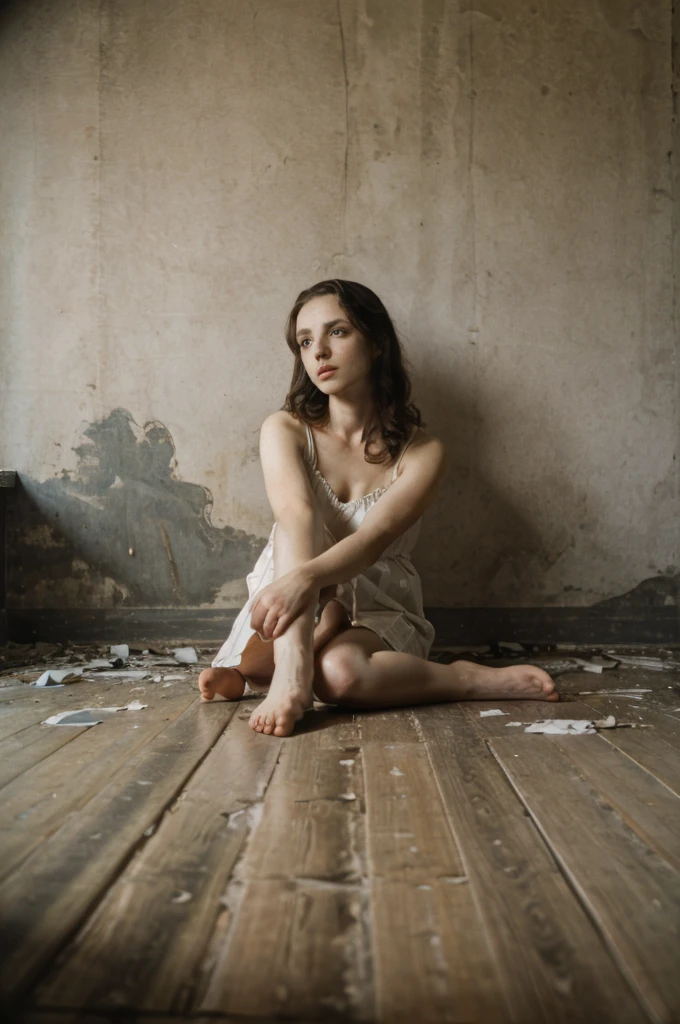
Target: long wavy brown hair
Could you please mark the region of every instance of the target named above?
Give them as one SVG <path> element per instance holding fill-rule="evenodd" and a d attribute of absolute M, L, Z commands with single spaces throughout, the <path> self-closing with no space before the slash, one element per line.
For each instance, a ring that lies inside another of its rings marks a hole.
<path fill-rule="evenodd" d="M 283 408 L 307 425 L 324 424 L 328 421 L 328 396 L 317 387 L 305 370 L 296 338 L 297 317 L 303 306 L 312 299 L 320 296 L 335 295 L 349 320 L 368 342 L 373 342 L 378 353 L 371 370 L 375 417 L 366 427 L 363 435 L 365 460 L 371 463 L 389 462 L 395 459 L 416 427 L 420 427 L 422 422 L 420 411 L 411 401 L 411 385 L 402 350 L 392 321 L 383 303 L 375 293 L 360 283 L 338 279 L 321 281 L 300 293 L 286 322 L 286 342 L 296 358 L 291 383 Z"/>

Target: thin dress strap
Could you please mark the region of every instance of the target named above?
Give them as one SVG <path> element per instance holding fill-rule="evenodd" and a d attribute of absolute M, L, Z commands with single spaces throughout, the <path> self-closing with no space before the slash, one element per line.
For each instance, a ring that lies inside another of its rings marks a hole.
<path fill-rule="evenodd" d="M 317 469 L 317 454 L 316 447 L 312 431 L 309 425 L 305 423 L 306 434 L 307 438 L 306 453 L 305 451 L 306 460 L 312 469 Z"/>
<path fill-rule="evenodd" d="M 394 468 L 391 481 L 393 483 L 396 481 L 399 469 L 404 456 L 404 455 L 414 439 L 417 428 L 414 427 L 409 438 L 403 447 L 398 460 Z"/>

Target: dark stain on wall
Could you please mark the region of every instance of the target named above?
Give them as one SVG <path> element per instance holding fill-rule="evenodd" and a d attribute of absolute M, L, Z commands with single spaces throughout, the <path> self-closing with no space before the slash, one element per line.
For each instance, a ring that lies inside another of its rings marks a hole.
<path fill-rule="evenodd" d="M 680 603 L 680 573 L 679 574 L 661 575 L 643 580 L 628 592 L 597 602 L 593 607 L 604 610 L 617 611 L 652 609 L 659 609 L 665 607 L 678 607 Z"/>
<path fill-rule="evenodd" d="M 76 450 L 78 461 L 76 472 L 41 482 L 22 475 L 16 498 L 8 512 L 8 545 L 9 555 L 8 606 L 20 608 L 84 608 L 194 606 L 212 603 L 223 584 L 245 577 L 266 541 L 228 526 L 217 528 L 211 522 L 212 496 L 206 487 L 174 478 L 175 447 L 167 427 L 156 421 L 140 427 L 125 409 L 117 409 L 85 429 L 83 442 Z"/>

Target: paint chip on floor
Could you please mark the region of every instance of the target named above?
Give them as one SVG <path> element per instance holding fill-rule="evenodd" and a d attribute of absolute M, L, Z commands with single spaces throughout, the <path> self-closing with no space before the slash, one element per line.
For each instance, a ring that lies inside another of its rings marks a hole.
<path fill-rule="evenodd" d="M 45 719 L 41 724 L 51 726 L 91 726 L 103 722 L 106 717 L 121 711 L 140 711 L 148 706 L 135 700 L 125 706 L 115 707 L 87 708 L 64 711 Z"/>
<path fill-rule="evenodd" d="M 607 716 L 607 718 L 599 720 L 579 720 L 561 719 L 543 720 L 532 723 L 525 728 L 525 733 L 534 733 L 558 735 L 582 735 L 595 733 L 600 729 L 615 728 L 617 724 L 615 716 Z"/>

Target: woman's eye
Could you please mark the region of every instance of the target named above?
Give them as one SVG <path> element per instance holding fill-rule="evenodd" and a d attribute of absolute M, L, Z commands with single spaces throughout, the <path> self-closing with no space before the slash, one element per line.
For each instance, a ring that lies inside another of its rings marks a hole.
<path fill-rule="evenodd" d="M 342 335 L 346 332 L 341 328 L 337 328 L 330 332 L 334 335 Z"/>
<path fill-rule="evenodd" d="M 309 346 L 310 342 L 310 339 L 302 339 L 299 344 L 301 349 Z"/>

